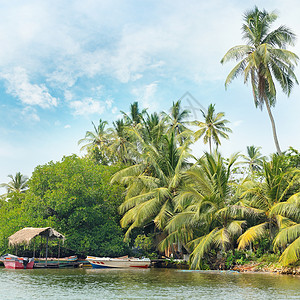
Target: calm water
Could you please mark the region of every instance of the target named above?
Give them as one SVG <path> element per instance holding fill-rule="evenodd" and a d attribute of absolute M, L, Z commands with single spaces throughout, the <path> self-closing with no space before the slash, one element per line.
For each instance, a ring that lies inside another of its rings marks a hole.
<path fill-rule="evenodd" d="M 104 270 L 90 269 L 43 270 L 39 269 L 31 270 L 7 270 L 0 267 L 0 299 L 107 299 L 253 299 L 300 299 L 300 277 L 268 274 L 247 274 L 216 272 L 196 272 L 165 269 L 127 270 L 114 270 L 108 269 Z"/>

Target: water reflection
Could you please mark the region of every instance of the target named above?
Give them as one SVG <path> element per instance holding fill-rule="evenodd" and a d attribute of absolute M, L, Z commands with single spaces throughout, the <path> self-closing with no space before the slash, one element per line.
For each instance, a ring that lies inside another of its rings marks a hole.
<path fill-rule="evenodd" d="M 1 290 L 0 299 L 117 299 L 241 299 L 300 299 L 300 277 L 271 274 L 244 274 L 228 272 L 191 272 L 167 269 L 136 269 L 132 270 L 106 269 L 75 269 L 45 270 L 41 269 L 33 270 L 12 270 L 0 269 L 0 276 Z"/>

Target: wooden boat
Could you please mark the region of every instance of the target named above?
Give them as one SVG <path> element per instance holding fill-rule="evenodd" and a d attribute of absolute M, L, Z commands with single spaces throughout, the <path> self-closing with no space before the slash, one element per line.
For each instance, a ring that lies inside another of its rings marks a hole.
<path fill-rule="evenodd" d="M 5 268 L 10 269 L 33 269 L 34 263 L 34 258 L 21 257 L 15 256 L 17 255 L 6 254 L 1 257 L 1 260 L 4 264 Z"/>
<path fill-rule="evenodd" d="M 78 257 L 76 256 L 69 256 L 71 257 L 57 258 L 35 258 L 34 263 L 34 268 L 58 268 L 77 267 L 78 265 L 78 261 L 77 263 Z"/>
<path fill-rule="evenodd" d="M 150 266 L 151 262 L 149 258 L 141 258 L 143 259 L 135 258 L 122 257 L 116 258 L 102 257 L 98 257 L 88 256 L 85 260 L 89 261 L 93 268 L 147 268 Z"/>

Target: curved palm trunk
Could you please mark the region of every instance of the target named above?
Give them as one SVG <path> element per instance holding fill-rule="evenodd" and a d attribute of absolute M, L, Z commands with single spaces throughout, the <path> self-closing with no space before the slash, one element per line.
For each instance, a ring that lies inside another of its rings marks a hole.
<path fill-rule="evenodd" d="M 276 131 L 275 122 L 273 116 L 271 112 L 271 109 L 268 101 L 265 97 L 265 102 L 266 106 L 269 116 L 269 117 L 271 121 L 272 128 L 274 140 L 277 152 L 278 152 L 281 156 L 282 152 L 280 148 L 278 140 Z"/>

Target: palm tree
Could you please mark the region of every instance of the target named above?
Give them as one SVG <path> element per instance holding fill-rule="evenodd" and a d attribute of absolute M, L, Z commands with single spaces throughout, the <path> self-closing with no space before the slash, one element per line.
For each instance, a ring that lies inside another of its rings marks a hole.
<path fill-rule="evenodd" d="M 290 51 L 286 50 L 286 46 L 290 45 L 294 45 L 295 35 L 290 29 L 283 25 L 272 31 L 269 30 L 272 24 L 277 18 L 277 14 L 274 12 L 269 13 L 265 10 L 261 11 L 256 7 L 254 9 L 246 12 L 244 16 L 244 23 L 242 27 L 243 37 L 246 41 L 248 45 L 239 45 L 230 49 L 221 60 L 222 64 L 231 60 L 239 61 L 229 74 L 225 82 L 225 88 L 239 75 L 242 75 L 246 84 L 250 79 L 255 106 L 262 109 L 265 104 L 272 125 L 273 135 L 276 147 L 278 153 L 281 154 L 281 150 L 279 146 L 274 119 L 270 108 L 276 104 L 276 90 L 274 80 L 278 81 L 281 87 L 283 92 L 289 96 L 293 87 L 294 83 L 298 83 L 293 66 L 297 64 L 298 56 Z"/>
<path fill-rule="evenodd" d="M 146 109 L 143 109 L 141 113 L 140 111 L 138 103 L 139 102 L 135 102 L 131 104 L 130 105 L 130 113 L 128 114 L 123 111 L 120 112 L 123 114 L 123 115 L 125 122 L 126 125 L 131 125 L 135 127 L 138 124 L 142 122 L 143 117 L 144 113 L 145 115 Z"/>
<path fill-rule="evenodd" d="M 128 133 L 128 129 L 125 124 L 123 119 L 119 120 L 116 120 L 113 124 L 113 128 L 108 129 L 108 135 L 109 143 L 108 147 L 111 161 L 116 162 L 122 162 L 126 164 L 128 163 L 132 163 L 134 162 L 134 158 L 132 155 L 132 150 L 131 152 L 132 144 Z"/>
<path fill-rule="evenodd" d="M 185 184 L 180 188 L 178 195 L 175 199 L 175 212 L 177 212 L 170 220 L 166 228 L 169 234 L 167 238 L 161 243 L 160 247 L 164 249 L 173 243 L 179 240 L 191 250 L 191 268 L 200 268 L 204 257 L 213 248 L 220 248 L 224 250 L 231 246 L 237 236 L 241 234 L 244 221 L 228 216 L 227 209 L 231 202 L 230 178 L 232 169 L 238 158 L 237 154 L 232 156 L 226 165 L 225 160 L 216 152 L 212 155 L 205 153 L 204 157 L 199 160 L 197 164 L 184 173 L 184 180 Z"/>
<path fill-rule="evenodd" d="M 112 182 L 119 182 L 123 184 L 127 187 L 126 195 L 124 203 L 120 207 L 120 212 L 123 216 L 121 222 L 121 227 L 127 227 L 126 238 L 128 238 L 132 230 L 145 225 L 152 221 L 160 231 L 163 231 L 168 219 L 172 216 L 174 207 L 174 198 L 181 183 L 183 171 L 189 166 L 188 160 L 191 156 L 189 147 L 190 141 L 189 139 L 181 146 L 174 132 L 164 133 L 161 139 L 161 143 L 157 144 L 150 141 L 144 141 L 142 136 L 137 129 L 132 128 L 141 146 L 141 156 L 138 164 L 126 168 L 116 173 L 112 178 Z"/>
<path fill-rule="evenodd" d="M 283 226 L 277 235 L 274 240 L 274 250 L 278 250 L 279 248 L 283 248 L 284 250 L 279 260 L 282 265 L 286 266 L 290 264 L 295 263 L 300 259 L 300 193 L 296 193 L 289 198 L 286 202 L 282 202 L 277 204 L 273 206 L 270 213 L 273 215 L 277 215 L 290 220 L 290 223 L 285 222 L 285 226 Z"/>
<path fill-rule="evenodd" d="M 8 183 L 4 183 L 0 184 L 0 187 L 2 187 L 6 188 L 7 192 L 7 194 L 16 192 L 17 193 L 24 193 L 28 188 L 28 177 L 23 175 L 19 172 L 17 172 L 15 176 L 11 175 L 8 175 L 8 177 L 12 180 Z"/>
<path fill-rule="evenodd" d="M 265 158 L 261 153 L 260 151 L 261 147 L 249 146 L 247 146 L 247 155 L 241 155 L 244 159 L 243 163 L 248 165 L 251 172 L 251 173 L 259 171 L 262 169 L 263 162 L 265 159 Z"/>
<path fill-rule="evenodd" d="M 99 119 L 99 123 L 97 127 L 92 121 L 92 123 L 94 130 L 95 131 L 86 131 L 85 137 L 82 139 L 78 140 L 78 145 L 84 143 L 86 144 L 82 146 L 80 150 L 82 150 L 86 149 L 89 155 L 95 156 L 100 159 L 102 163 L 106 164 L 109 156 L 108 149 L 109 140 L 107 132 L 105 127 L 107 126 L 108 122 L 101 119 Z"/>
<path fill-rule="evenodd" d="M 295 221 L 299 221 L 300 210 L 299 207 L 299 201 L 291 203 L 295 198 L 290 198 L 299 187 L 300 171 L 290 167 L 286 164 L 284 156 L 274 155 L 270 162 L 264 162 L 262 171 L 264 180 L 263 182 L 255 182 L 251 180 L 243 183 L 245 191 L 242 195 L 244 203 L 248 210 L 254 217 L 256 214 L 256 222 L 241 235 L 238 240 L 238 249 L 244 249 L 252 243 L 264 237 L 268 236 L 271 243 L 279 231 L 291 226 L 296 225 Z M 275 248 L 279 245 L 283 246 L 284 244 L 282 239 L 278 236 L 278 240 L 275 244 Z M 287 201 L 287 199 L 292 199 Z"/>
<path fill-rule="evenodd" d="M 209 143 L 210 154 L 212 154 L 212 147 L 211 145 L 213 140 L 217 147 L 221 144 L 219 136 L 229 140 L 229 137 L 226 132 L 232 132 L 232 130 L 225 125 L 230 122 L 222 117 L 226 116 L 223 112 L 215 113 L 215 105 L 211 104 L 210 103 L 207 113 L 202 110 L 201 111 L 204 118 L 204 122 L 194 121 L 193 124 L 201 128 L 194 133 L 195 139 L 196 141 L 203 136 L 204 136 L 203 140 L 205 144 Z"/>
<path fill-rule="evenodd" d="M 181 104 L 181 100 L 176 101 L 178 102 L 173 102 L 172 106 L 170 110 L 170 114 L 168 115 L 165 114 L 167 119 L 167 121 L 172 129 L 175 129 L 175 133 L 178 134 L 182 133 L 182 132 L 187 130 L 187 128 L 184 123 L 188 123 L 184 120 L 190 115 L 190 112 L 191 111 L 182 109 Z"/>
<path fill-rule="evenodd" d="M 85 137 L 84 138 L 79 140 L 78 143 L 79 144 L 85 143 L 86 144 L 82 146 L 80 150 L 82 150 L 92 148 L 95 146 L 97 146 L 100 148 L 105 145 L 107 144 L 107 139 L 106 135 L 107 133 L 105 128 L 108 124 L 108 122 L 101 119 L 99 119 L 99 123 L 97 127 L 92 121 L 92 123 L 94 130 L 95 131 L 86 131 Z"/>

